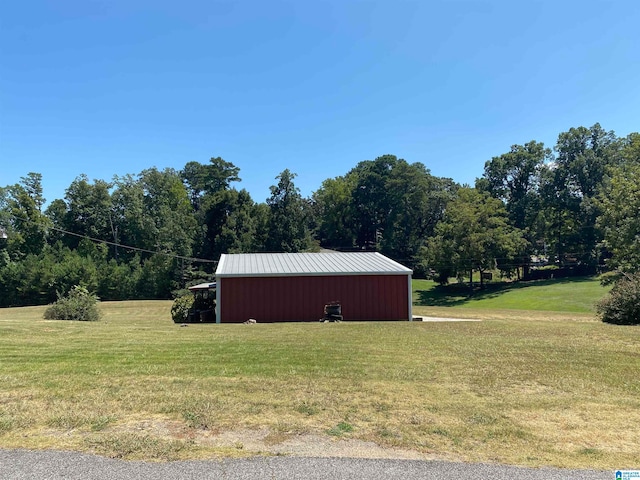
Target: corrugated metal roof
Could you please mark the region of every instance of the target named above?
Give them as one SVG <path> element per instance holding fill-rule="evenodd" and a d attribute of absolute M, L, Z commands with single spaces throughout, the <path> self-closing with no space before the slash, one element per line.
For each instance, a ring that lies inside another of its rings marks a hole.
<path fill-rule="evenodd" d="M 216 272 L 216 277 L 261 276 L 299 276 L 322 275 L 405 275 L 413 273 L 410 269 L 376 252 L 337 252 L 333 253 L 264 253 L 242 254 L 223 254 L 218 265 Z"/>
<path fill-rule="evenodd" d="M 216 282 L 208 282 L 206 283 L 202 283 L 187 288 L 192 291 L 197 290 L 204 290 L 215 289 L 216 287 Z"/>

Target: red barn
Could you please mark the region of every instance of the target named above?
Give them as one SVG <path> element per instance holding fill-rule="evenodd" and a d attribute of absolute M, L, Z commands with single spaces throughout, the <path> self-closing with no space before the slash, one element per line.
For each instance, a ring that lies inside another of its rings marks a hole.
<path fill-rule="evenodd" d="M 376 252 L 336 253 L 281 253 L 235 254 L 222 255 L 216 271 L 217 290 L 216 323 L 239 323 L 253 318 L 260 322 L 299 321 L 317 321 L 323 317 L 325 305 L 335 301 L 340 304 L 344 320 L 411 320 L 411 280 L 412 270 Z"/>

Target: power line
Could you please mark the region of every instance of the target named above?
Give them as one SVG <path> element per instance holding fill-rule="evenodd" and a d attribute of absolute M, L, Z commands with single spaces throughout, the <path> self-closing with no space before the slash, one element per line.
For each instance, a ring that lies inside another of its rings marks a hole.
<path fill-rule="evenodd" d="M 138 247 L 127 245 L 93 237 L 69 231 L 54 226 L 50 226 L 46 228 L 53 230 L 69 235 L 92 241 L 96 243 L 101 243 L 129 250 L 152 254 L 189 261 L 201 263 L 218 263 L 217 260 L 204 259 L 195 257 L 189 257 L 161 251 L 155 251 Z M 15 218 L 32 224 L 36 223 L 32 220 L 21 217 L 12 213 L 9 214 Z"/>
<path fill-rule="evenodd" d="M 86 235 L 79 234 L 55 227 L 48 227 L 51 229 L 63 233 L 92 241 L 98 243 L 102 243 L 119 247 L 129 250 L 137 251 L 147 253 L 185 260 L 196 262 L 209 263 L 218 263 L 218 261 L 214 260 L 183 256 L 166 252 L 159 251 L 155 251 L 138 247 L 130 246 L 106 240 L 90 237 Z"/>

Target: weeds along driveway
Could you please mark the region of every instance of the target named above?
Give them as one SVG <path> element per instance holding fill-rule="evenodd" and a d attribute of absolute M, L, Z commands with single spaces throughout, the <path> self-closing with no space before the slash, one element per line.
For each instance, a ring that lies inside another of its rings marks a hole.
<path fill-rule="evenodd" d="M 407 480 L 448 480 L 471 479 L 514 480 L 602 480 L 614 478 L 614 472 L 586 470 L 569 470 L 542 468 L 535 469 L 496 465 L 407 460 L 330 458 L 280 457 L 255 457 L 247 459 L 215 461 L 192 461 L 160 463 L 115 460 L 91 455 L 68 452 L 52 451 L 0 450 L 0 477 L 4 480 L 129 480 L 155 479 L 172 480 L 247 479 L 291 480 L 295 479 L 316 480 L 370 480 L 374 479 Z"/>

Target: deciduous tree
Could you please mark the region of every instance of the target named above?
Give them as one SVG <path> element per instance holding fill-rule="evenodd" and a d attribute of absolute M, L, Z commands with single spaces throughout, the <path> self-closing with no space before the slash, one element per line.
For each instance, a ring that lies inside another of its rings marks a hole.
<path fill-rule="evenodd" d="M 555 149 L 557 154 L 556 159 L 543 170 L 541 177 L 541 210 L 545 223 L 545 242 L 557 260 L 561 265 L 573 262 L 593 267 L 598 263 L 599 253 L 597 247 L 602 238 L 596 229 L 596 220 L 599 214 L 595 199 L 603 184 L 608 167 L 614 166 L 620 161 L 619 150 L 620 145 L 613 132 L 605 132 L 598 123 L 589 128 L 582 127 L 574 128 L 560 134 Z"/>
<path fill-rule="evenodd" d="M 66 190 L 65 197 L 67 209 L 62 221 L 63 228 L 78 235 L 104 240 L 112 240 L 111 218 L 113 205 L 110 190 L 113 185 L 103 180 L 95 180 L 91 183 L 84 174 L 76 178 Z M 66 235 L 64 242 L 76 249 L 81 237 Z M 60 208 L 56 204 L 53 208 Z"/>
<path fill-rule="evenodd" d="M 443 273 L 448 274 L 453 273 L 459 277 L 469 273 L 471 283 L 473 278 L 473 271 L 479 271 L 482 284 L 482 272 L 509 265 L 525 246 L 521 231 L 510 226 L 505 208 L 501 201 L 473 188 L 463 187 L 458 190 L 457 198 L 450 203 L 441 222 L 435 227 L 435 234 L 430 241 L 430 249 L 432 261 L 432 267 L 444 277 Z"/>
<path fill-rule="evenodd" d="M 42 195 L 41 174 L 30 172 L 26 177 L 22 177 L 20 183 L 5 188 L 5 220 L 8 233 L 8 242 L 7 249 L 10 256 L 16 260 L 30 254 L 39 254 L 46 244 L 47 230 L 50 224 L 49 220 L 41 211 L 45 200 Z"/>
<path fill-rule="evenodd" d="M 640 134 L 631 134 L 624 142 L 621 153 L 624 160 L 623 165 L 611 169 L 611 179 L 605 182 L 598 199 L 600 214 L 597 224 L 604 236 L 603 243 L 605 247 L 613 256 L 607 261 L 609 266 L 627 272 L 635 272 L 640 270 Z"/>
<path fill-rule="evenodd" d="M 278 184 L 270 187 L 271 195 L 267 200 L 270 213 L 269 218 L 268 237 L 266 243 L 266 249 L 275 252 L 298 252 L 306 250 L 311 247 L 311 239 L 307 224 L 305 205 L 299 190 L 295 185 L 293 180 L 297 175 L 286 169 L 277 176 Z"/>

